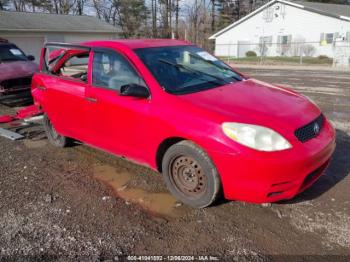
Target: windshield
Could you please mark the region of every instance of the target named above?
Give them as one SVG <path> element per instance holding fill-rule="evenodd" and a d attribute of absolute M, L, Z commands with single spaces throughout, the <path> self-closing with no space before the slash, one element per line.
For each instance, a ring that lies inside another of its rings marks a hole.
<path fill-rule="evenodd" d="M 195 92 L 220 86 L 230 83 L 240 81 L 242 80 L 241 76 L 224 63 L 199 47 L 193 46 L 174 46 L 170 47 L 144 48 L 135 50 L 136 53 L 148 68 L 163 88 L 168 92 L 176 94 L 183 94 Z"/>
<path fill-rule="evenodd" d="M 21 61 L 26 61 L 28 60 L 25 54 L 19 48 L 14 45 L 0 45 L 0 63 L 2 62 Z"/>

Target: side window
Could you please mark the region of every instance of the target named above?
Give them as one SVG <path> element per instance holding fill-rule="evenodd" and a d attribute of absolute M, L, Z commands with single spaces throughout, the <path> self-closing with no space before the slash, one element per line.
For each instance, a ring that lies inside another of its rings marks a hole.
<path fill-rule="evenodd" d="M 59 75 L 67 77 L 78 78 L 83 79 L 81 80 L 86 80 L 88 69 L 88 54 L 83 54 L 85 55 L 80 55 L 71 57 L 65 61 L 59 69 Z"/>
<path fill-rule="evenodd" d="M 76 79 L 81 80 L 87 82 L 88 64 L 90 51 L 84 47 L 80 48 L 79 47 L 59 46 L 51 45 L 45 48 L 45 55 L 43 61 L 42 68 L 44 72 L 54 75 L 62 77 Z"/>
<path fill-rule="evenodd" d="M 114 52 L 104 52 L 98 51 L 94 53 L 93 70 L 92 75 L 93 81 L 93 85 L 99 87 L 103 87 L 119 91 L 122 86 L 130 84 L 136 84 L 145 85 L 145 84 L 128 61 L 121 55 Z"/>

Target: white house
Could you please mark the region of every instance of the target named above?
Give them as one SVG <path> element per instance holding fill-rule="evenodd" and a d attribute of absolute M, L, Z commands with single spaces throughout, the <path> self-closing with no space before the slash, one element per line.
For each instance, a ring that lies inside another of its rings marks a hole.
<path fill-rule="evenodd" d="M 272 56 L 315 56 L 324 55 L 330 57 L 335 57 L 347 60 L 342 63 L 349 63 L 350 51 L 350 5 L 325 4 L 321 3 L 305 2 L 299 2 L 279 0 L 273 0 L 253 12 L 211 36 L 210 39 L 215 39 L 215 54 L 218 56 L 245 57 L 247 51 L 254 51 L 257 55 Z"/>
<path fill-rule="evenodd" d="M 45 42 L 80 42 L 89 40 L 106 39 L 111 39 L 120 38 L 121 30 L 113 26 L 99 20 L 95 17 L 89 16 L 82 16 L 64 15 L 41 13 L 20 12 L 4 11 L 0 11 L 0 38 L 4 38 L 15 44 L 23 50 L 26 54 L 34 55 L 38 60 L 40 53 L 40 51 Z"/>

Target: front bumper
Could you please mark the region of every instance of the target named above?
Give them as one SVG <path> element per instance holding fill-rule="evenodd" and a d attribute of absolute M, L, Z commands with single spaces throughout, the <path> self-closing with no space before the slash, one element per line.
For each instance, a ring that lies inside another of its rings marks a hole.
<path fill-rule="evenodd" d="M 2 88 L 0 85 L 0 96 L 5 97 L 3 96 L 7 96 L 14 95 L 20 93 L 29 92 L 30 94 L 31 87 L 29 86 L 18 87 L 9 89 Z"/>
<path fill-rule="evenodd" d="M 28 76 L 26 77 L 21 77 L 12 79 L 4 80 L 1 82 L 0 83 L 0 96 L 5 96 L 14 94 L 19 93 L 26 92 L 30 92 L 31 88 L 31 80 L 32 76 Z"/>
<path fill-rule="evenodd" d="M 304 143 L 299 142 L 298 140 L 292 141 L 293 147 L 292 149 L 276 152 L 261 152 L 247 148 L 243 148 L 239 153 L 217 152 L 209 152 L 210 157 L 212 158 L 219 172 L 223 186 L 224 194 L 227 199 L 258 203 L 274 202 L 292 198 L 309 187 L 321 176 L 328 165 L 335 148 L 335 133 L 334 129 L 327 120 L 320 134 L 316 137 Z"/>

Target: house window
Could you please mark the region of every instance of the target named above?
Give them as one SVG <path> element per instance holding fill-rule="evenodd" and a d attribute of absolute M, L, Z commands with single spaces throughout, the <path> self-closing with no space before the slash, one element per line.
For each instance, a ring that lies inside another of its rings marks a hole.
<path fill-rule="evenodd" d="M 281 43 L 282 45 L 286 45 L 290 43 L 291 41 L 291 36 L 287 35 L 283 35 L 285 36 L 281 36 Z"/>
<path fill-rule="evenodd" d="M 334 40 L 334 33 L 321 33 L 320 38 L 321 41 L 320 42 L 321 45 L 330 44 L 332 44 Z"/>
<path fill-rule="evenodd" d="M 277 46 L 277 52 L 281 55 L 287 55 L 290 51 L 291 47 L 292 35 L 279 35 L 277 41 L 278 45 Z"/>
<path fill-rule="evenodd" d="M 350 31 L 346 33 L 346 38 L 344 39 L 348 42 L 350 42 Z"/>
<path fill-rule="evenodd" d="M 332 33 L 327 33 L 326 36 L 326 40 L 327 44 L 332 44 L 333 42 L 334 34 Z"/>

